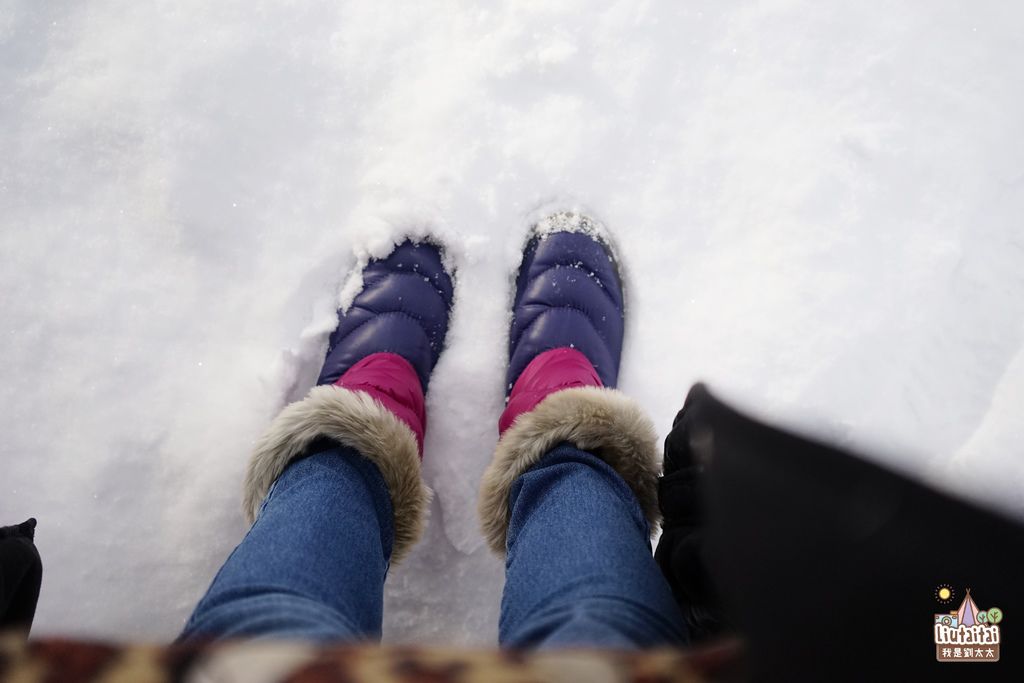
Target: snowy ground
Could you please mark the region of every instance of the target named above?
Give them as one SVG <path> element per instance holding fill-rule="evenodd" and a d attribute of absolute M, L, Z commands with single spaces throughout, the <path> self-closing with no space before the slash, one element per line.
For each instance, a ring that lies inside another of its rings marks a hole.
<path fill-rule="evenodd" d="M 507 299 L 524 232 L 539 207 L 584 205 L 615 232 L 629 276 L 630 322 L 622 382 L 666 431 L 690 384 L 700 378 L 755 412 L 873 452 L 903 469 L 1024 519 L 1024 135 L 1023 5 L 1010 2 L 829 3 L 789 0 L 733 3 L 537 0 L 488 9 L 455 0 L 409 3 L 239 0 L 154 2 L 5 0 L 0 5 L 0 435 L 0 524 L 35 515 L 46 570 L 36 632 L 166 640 L 176 632 L 243 530 L 239 482 L 250 445 L 277 410 L 312 384 L 342 282 L 359 255 L 384 252 L 400 231 L 431 229 L 448 241 L 460 272 L 451 339 L 432 380 L 424 476 L 437 493 L 427 538 L 387 583 L 386 640 L 488 644 L 494 639 L 502 568 L 484 549 L 474 515 L 477 482 L 494 444 L 502 394 Z"/>

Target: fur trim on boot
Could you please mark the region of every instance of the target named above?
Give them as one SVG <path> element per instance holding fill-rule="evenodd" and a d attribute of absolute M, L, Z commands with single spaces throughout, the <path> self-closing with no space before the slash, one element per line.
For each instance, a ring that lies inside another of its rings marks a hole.
<path fill-rule="evenodd" d="M 356 450 L 378 467 L 391 495 L 394 514 L 394 543 L 391 560 L 393 565 L 401 561 L 421 535 L 425 522 L 430 492 L 421 480 L 419 455 L 415 436 L 409 427 L 366 393 L 327 385 L 313 388 L 305 399 L 289 405 L 280 413 L 257 443 L 245 478 L 243 508 L 249 522 L 253 522 L 270 487 L 292 460 L 302 455 L 316 438 L 325 437 Z"/>
<path fill-rule="evenodd" d="M 479 505 L 479 510 L 484 536 L 494 552 L 504 556 L 509 519 L 509 495 L 514 482 L 559 443 L 568 442 L 597 456 L 615 469 L 635 494 L 654 532 L 660 519 L 657 497 L 657 479 L 660 469 L 655 430 L 651 421 L 636 402 L 617 390 L 597 387 L 580 387 L 562 390 L 550 395 L 529 412 L 521 414 L 499 440 L 494 456 L 483 477 Z"/>

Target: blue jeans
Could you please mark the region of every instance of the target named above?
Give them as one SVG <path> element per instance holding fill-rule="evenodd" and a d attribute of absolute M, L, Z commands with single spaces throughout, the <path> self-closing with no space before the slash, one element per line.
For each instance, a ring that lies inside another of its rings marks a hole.
<path fill-rule="evenodd" d="M 627 648 L 685 644 L 687 637 L 684 621 L 650 552 L 649 528 L 633 493 L 613 469 L 587 452 L 562 443 L 516 481 L 511 492 L 506 575 L 498 638 L 503 647 L 593 646 Z M 182 638 L 263 636 L 349 642 L 379 640 L 381 634 L 383 590 L 393 538 L 392 508 L 388 491 L 376 467 L 352 449 L 335 447 L 291 463 L 271 489 L 252 528 L 224 564 L 187 623 Z"/>

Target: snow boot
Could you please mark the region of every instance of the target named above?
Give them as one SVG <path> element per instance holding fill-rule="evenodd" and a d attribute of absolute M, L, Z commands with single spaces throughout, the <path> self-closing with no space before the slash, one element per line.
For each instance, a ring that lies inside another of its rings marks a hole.
<path fill-rule="evenodd" d="M 309 453 L 309 449 L 325 440 L 354 449 L 378 466 L 390 492 L 394 510 L 395 534 L 392 563 L 400 561 L 419 537 L 424 524 L 429 493 L 419 477 L 426 420 L 424 392 L 444 344 L 453 297 L 453 283 L 434 244 L 405 241 L 384 259 L 371 260 L 362 271 L 363 288 L 347 309 L 339 312 L 339 324 L 332 334 L 317 386 L 303 399 L 284 408 L 257 444 L 246 475 L 243 507 L 251 524 L 270 487 L 291 461 Z"/>
<path fill-rule="evenodd" d="M 635 493 L 654 531 L 658 522 L 657 479 L 660 470 L 654 426 L 638 404 L 616 390 L 624 331 L 624 304 L 622 284 L 615 259 L 598 223 L 582 215 L 565 212 L 554 214 L 537 225 L 525 249 L 517 279 L 509 341 L 508 395 L 505 409 L 499 420 L 499 443 L 482 482 L 479 509 L 485 537 L 495 553 L 504 554 L 509 517 L 508 498 L 513 483 L 558 444 L 568 442 L 599 457 L 615 469 Z"/>

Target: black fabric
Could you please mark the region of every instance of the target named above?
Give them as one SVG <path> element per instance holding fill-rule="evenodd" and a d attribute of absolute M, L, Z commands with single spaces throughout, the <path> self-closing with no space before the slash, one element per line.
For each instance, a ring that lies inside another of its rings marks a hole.
<path fill-rule="evenodd" d="M 678 604 L 687 621 L 692 643 L 699 643 L 726 630 L 726 622 L 714 584 L 707 572 L 707 563 L 704 553 L 703 509 L 699 499 L 698 488 L 703 477 L 704 467 L 691 453 L 683 423 L 684 409 L 678 413 L 669 436 L 665 440 L 664 475 L 659 481 L 659 504 L 663 518 L 662 533 L 655 554 L 656 560 L 668 580 Z"/>
<path fill-rule="evenodd" d="M 666 443 L 666 475 L 660 488 L 667 525 L 657 557 L 681 605 L 690 600 L 713 618 L 711 632 L 730 622 L 746 644 L 749 670 L 755 680 L 1024 680 L 1024 526 L 995 513 L 939 492 L 848 452 L 767 426 L 736 412 L 699 385 L 693 387 Z M 967 588 L 980 609 L 1002 608 L 1000 661 L 995 663 L 937 663 L 933 615 L 957 609 Z M 935 595 L 941 585 L 952 586 L 956 597 L 943 605 Z"/>
<path fill-rule="evenodd" d="M 30 519 L 21 524 L 0 528 L 0 631 L 8 629 L 21 630 L 27 634 L 31 627 L 34 617 L 42 579 L 42 562 L 33 541 L 36 519 Z"/>

